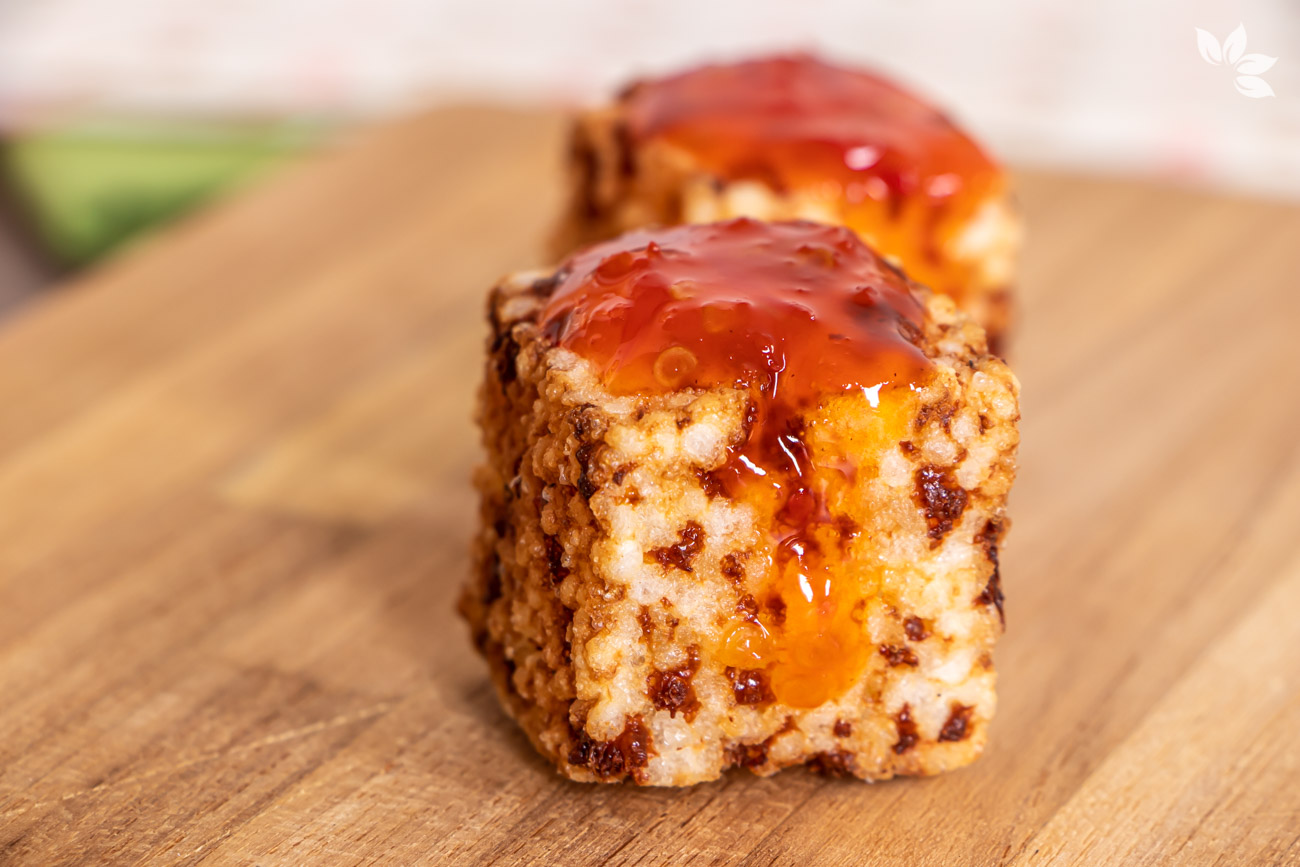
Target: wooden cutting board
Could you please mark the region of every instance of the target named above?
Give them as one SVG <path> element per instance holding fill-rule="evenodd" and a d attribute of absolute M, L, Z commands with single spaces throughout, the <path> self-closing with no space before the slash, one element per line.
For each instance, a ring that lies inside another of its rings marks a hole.
<path fill-rule="evenodd" d="M 500 273 L 531 264 L 558 202 L 562 123 L 554 116 L 465 109 L 424 116 L 323 155 L 127 254 L 0 326 L 0 863 L 339 864 L 997 864 L 1300 863 L 1300 208 L 1118 181 L 1025 172 L 1020 180 L 1030 231 L 1023 283 L 1023 326 L 1012 356 L 1025 388 L 1022 463 L 1005 560 L 1008 632 L 998 651 L 1000 707 L 988 753 L 973 767 L 944 777 L 869 785 L 791 770 L 766 780 L 743 773 L 679 792 L 566 783 L 537 758 L 502 713 L 453 608 L 475 512 L 467 479 L 478 450 L 469 417 L 480 366 L 483 294 Z"/>

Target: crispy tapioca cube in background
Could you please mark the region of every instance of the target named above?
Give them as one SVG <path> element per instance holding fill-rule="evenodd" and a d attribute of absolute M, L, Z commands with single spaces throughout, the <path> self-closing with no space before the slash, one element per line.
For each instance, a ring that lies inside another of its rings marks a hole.
<path fill-rule="evenodd" d="M 737 764 L 764 775 L 797 763 L 866 779 L 938 772 L 972 762 L 984 745 L 995 704 L 992 648 L 1003 627 L 997 556 L 1017 447 L 1018 383 L 1003 362 L 987 353 L 983 331 L 944 297 L 917 289 L 844 228 L 797 222 L 768 224 L 745 220 L 636 232 L 579 253 L 553 273 L 517 274 L 492 292 L 491 341 L 479 417 L 488 458 L 477 476 L 483 518 L 473 574 L 460 603 L 505 705 L 541 753 L 572 779 L 683 785 L 709 780 Z"/>
<path fill-rule="evenodd" d="M 1015 260 L 1022 233 L 1006 175 L 973 140 L 935 108 L 887 80 L 864 71 L 835 66 L 808 56 L 787 56 L 705 67 L 631 85 L 612 104 L 583 113 L 574 125 L 571 154 L 572 200 L 556 240 L 557 254 L 637 228 L 745 216 L 771 220 L 800 218 L 847 225 L 916 281 L 953 298 L 986 329 L 996 350 L 1010 327 Z"/>

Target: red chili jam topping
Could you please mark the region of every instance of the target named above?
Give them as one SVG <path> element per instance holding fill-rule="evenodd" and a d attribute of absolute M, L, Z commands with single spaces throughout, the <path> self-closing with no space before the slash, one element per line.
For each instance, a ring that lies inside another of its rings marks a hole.
<path fill-rule="evenodd" d="M 845 547 L 856 533 L 852 520 L 830 508 L 841 503 L 856 471 L 851 445 L 837 452 L 807 432 L 830 417 L 832 404 L 842 413 L 885 415 L 927 377 L 932 365 L 917 346 L 924 308 L 906 280 L 846 228 L 805 222 L 765 223 L 741 218 L 730 222 L 634 232 L 575 254 L 560 268 L 560 278 L 541 315 L 541 328 L 551 339 L 594 363 L 611 391 L 622 394 L 662 394 L 686 388 L 735 387 L 749 391 L 749 437 L 713 475 L 730 497 L 750 503 L 773 530 L 768 564 L 751 562 L 747 568 L 764 575 L 765 608 L 745 614 L 718 653 L 728 666 L 765 672 L 777 699 L 810 708 L 849 687 L 865 662 L 863 630 L 852 609 L 866 591 Z"/>
<path fill-rule="evenodd" d="M 982 201 L 1001 186 L 1001 171 L 972 140 L 932 106 L 884 79 L 862 71 L 833 66 L 805 54 L 698 68 L 679 75 L 633 85 L 622 98 L 629 132 L 634 141 L 663 140 L 694 155 L 701 169 L 725 181 L 758 180 L 778 193 L 801 192 L 826 202 L 882 254 L 898 256 L 911 277 L 938 290 L 959 295 L 970 275 L 941 252 Z"/>

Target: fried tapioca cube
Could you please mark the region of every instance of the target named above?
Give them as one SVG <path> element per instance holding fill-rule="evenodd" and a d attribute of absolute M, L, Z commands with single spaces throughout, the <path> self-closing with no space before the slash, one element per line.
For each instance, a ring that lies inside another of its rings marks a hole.
<path fill-rule="evenodd" d="M 1010 330 L 1015 262 L 1022 232 L 1007 175 L 972 138 L 934 107 L 881 76 L 799 54 L 702 67 L 631 85 L 612 103 L 580 114 L 572 131 L 570 203 L 556 238 L 557 254 L 645 226 L 717 221 L 742 216 L 769 220 L 806 219 L 849 226 L 880 253 L 902 267 L 915 280 L 951 298 L 985 328 L 996 351 Z"/>
<path fill-rule="evenodd" d="M 947 298 L 916 289 L 841 227 L 740 222 L 633 234 L 583 252 L 552 273 L 517 274 L 496 288 L 490 302 L 491 341 L 479 417 L 488 456 L 477 477 L 482 513 L 474 573 L 460 603 L 504 703 L 541 753 L 572 779 L 680 786 L 715 778 L 732 765 L 767 774 L 795 763 L 866 779 L 937 772 L 966 764 L 980 754 L 995 707 L 992 649 L 1003 625 L 997 558 L 1018 438 L 1018 384 L 1003 363 L 985 352 L 983 332 Z M 666 375 L 662 355 L 676 355 Z"/>

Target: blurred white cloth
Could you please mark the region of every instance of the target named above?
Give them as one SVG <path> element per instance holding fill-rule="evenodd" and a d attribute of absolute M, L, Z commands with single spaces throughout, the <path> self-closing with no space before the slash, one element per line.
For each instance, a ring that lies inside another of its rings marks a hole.
<path fill-rule="evenodd" d="M 1300 198 L 1300 4 L 1287 0 L 1059 0 L 914 0 L 832 0 L 721 2 L 698 0 L 227 0 L 0 0 L 0 124 L 11 131 L 88 117 L 189 117 L 240 119 L 293 116 L 364 120 L 441 102 L 483 98 L 568 104 L 599 99 L 630 78 L 707 60 L 778 50 L 813 49 L 839 60 L 869 64 L 930 95 L 1010 162 L 1100 171 L 1149 174 Z M 1196 27 L 1222 40 L 1240 23 L 1246 28 L 1247 51 L 1280 58 L 1262 77 L 1276 96 L 1254 99 L 1237 92 L 1232 64 L 1211 65 L 1198 52 Z"/>

